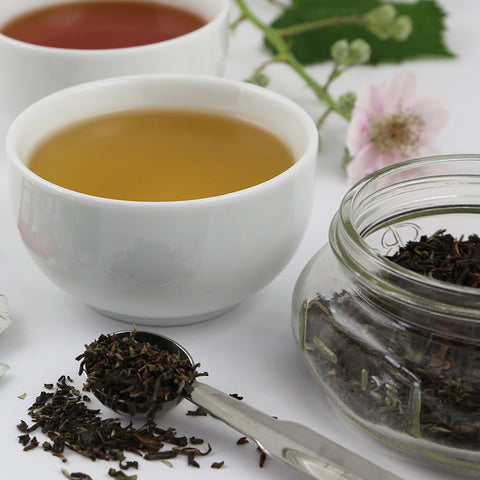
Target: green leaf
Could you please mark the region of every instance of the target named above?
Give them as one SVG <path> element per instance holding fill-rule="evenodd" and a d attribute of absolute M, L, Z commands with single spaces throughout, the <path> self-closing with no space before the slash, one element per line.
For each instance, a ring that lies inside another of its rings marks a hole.
<path fill-rule="evenodd" d="M 456 56 L 446 47 L 443 36 L 445 28 L 444 22 L 446 14 L 434 0 L 420 0 L 414 3 L 392 3 L 399 13 L 410 16 L 413 23 L 413 32 L 406 41 L 381 40 L 361 25 L 349 24 L 330 26 L 287 37 L 293 53 L 300 62 L 305 65 L 327 61 L 331 61 L 330 48 L 333 43 L 344 38 L 351 41 L 357 38 L 362 38 L 371 45 L 372 51 L 369 64 L 375 64 L 386 62 L 399 62 L 409 59 L 424 57 L 452 57 Z M 271 25 L 276 28 L 283 28 L 306 22 L 336 17 L 353 16 L 361 16 L 376 7 L 384 3 L 379 0 L 313 0 L 293 0 L 292 6 L 284 11 Z"/>

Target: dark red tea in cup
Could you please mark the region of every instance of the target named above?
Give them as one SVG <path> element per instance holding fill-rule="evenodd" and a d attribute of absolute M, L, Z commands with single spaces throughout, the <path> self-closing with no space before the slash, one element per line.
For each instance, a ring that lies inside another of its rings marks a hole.
<path fill-rule="evenodd" d="M 102 1 L 81 1 L 61 4 L 37 9 L 15 18 L 3 26 L 0 32 L 9 37 L 32 44 L 59 48 L 80 49 L 106 49 L 130 47 L 150 44 L 167 40 L 186 34 L 205 25 L 206 21 L 194 13 L 168 5 L 148 1 L 106 0 Z"/>

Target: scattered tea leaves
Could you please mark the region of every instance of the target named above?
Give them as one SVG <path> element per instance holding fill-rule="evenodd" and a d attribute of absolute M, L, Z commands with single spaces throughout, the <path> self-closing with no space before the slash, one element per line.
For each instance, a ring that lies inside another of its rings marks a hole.
<path fill-rule="evenodd" d="M 259 447 L 257 447 L 257 451 L 259 452 L 259 467 L 262 468 L 263 468 L 267 457 L 266 453 Z"/>
<path fill-rule="evenodd" d="M 119 480 L 137 480 L 137 475 L 129 475 L 125 474 L 122 470 L 117 470 L 113 468 L 109 468 L 108 475 Z"/>
<path fill-rule="evenodd" d="M 207 416 L 208 414 L 208 412 L 204 409 L 200 407 L 199 407 L 195 410 L 191 410 L 187 411 L 186 415 L 191 416 Z"/>
<path fill-rule="evenodd" d="M 19 424 L 18 423 L 17 428 L 19 431 L 24 433 L 27 432 L 28 428 L 28 424 L 23 420 L 21 420 Z"/>
<path fill-rule="evenodd" d="M 120 462 L 119 465 L 122 470 L 127 470 L 131 468 L 138 469 L 139 464 L 138 463 L 137 461 L 128 461 L 124 462 Z"/>
<path fill-rule="evenodd" d="M 204 440 L 200 438 L 192 437 L 190 437 L 189 440 L 192 445 L 199 445 L 204 443 Z"/>
<path fill-rule="evenodd" d="M 61 471 L 65 477 L 69 479 L 70 480 L 92 480 L 92 477 L 89 475 L 81 472 L 77 472 L 69 473 L 66 469 L 62 468 Z"/>
<path fill-rule="evenodd" d="M 30 435 L 27 433 L 24 434 L 19 436 L 18 437 L 19 443 L 24 446 L 27 446 L 30 442 Z"/>
<path fill-rule="evenodd" d="M 249 441 L 247 437 L 244 436 L 239 439 L 238 438 L 237 445 L 241 445 L 248 444 L 249 442 Z"/>
<path fill-rule="evenodd" d="M 148 453 L 144 455 L 145 460 L 150 460 L 148 461 L 157 460 L 162 460 L 172 459 L 177 457 L 179 453 L 178 451 L 170 450 L 168 451 L 164 451 L 152 453 Z"/>
<path fill-rule="evenodd" d="M 230 395 L 231 397 L 236 399 L 240 401 L 243 400 L 244 397 L 239 395 L 235 393 L 231 393 Z"/>
<path fill-rule="evenodd" d="M 39 443 L 36 437 L 35 436 L 31 438 L 28 437 L 29 442 L 25 444 L 25 443 L 21 441 L 19 442 L 26 445 L 24 447 L 23 450 L 26 451 L 32 450 L 38 447 Z"/>
<path fill-rule="evenodd" d="M 29 414 L 34 423 L 30 426 L 23 420 L 16 426 L 22 434 L 17 438 L 27 451 L 39 445 L 35 437 L 31 438 L 30 433 L 38 429 L 49 437 L 50 441 L 43 444 L 44 450 L 63 459 L 65 449 L 74 451 L 93 460 L 99 459 L 119 461 L 120 469 L 138 468 L 138 462 L 125 462 L 125 453 L 129 452 L 143 456 L 146 460 L 159 459 L 171 459 L 181 455 L 187 455 L 190 464 L 196 466 L 195 457 L 209 454 L 211 450 L 210 444 L 204 452 L 190 445 L 187 436 L 178 436 L 174 428 L 162 429 L 150 420 L 138 429 L 130 424 L 124 427 L 118 419 L 102 418 L 99 411 L 87 407 L 80 393 L 72 384 L 68 377 L 62 376 L 58 381 L 54 390 L 47 392 L 43 391 L 29 409 Z M 165 445 L 170 445 L 172 449 L 164 450 Z"/>

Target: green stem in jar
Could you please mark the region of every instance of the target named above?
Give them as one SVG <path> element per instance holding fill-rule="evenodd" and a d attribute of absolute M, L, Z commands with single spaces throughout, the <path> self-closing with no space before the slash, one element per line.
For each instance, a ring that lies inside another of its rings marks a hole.
<path fill-rule="evenodd" d="M 411 434 L 415 437 L 421 437 L 420 423 L 421 401 L 421 388 L 419 383 L 415 382 L 413 386 L 412 397 L 412 415 Z"/>
<path fill-rule="evenodd" d="M 317 337 L 313 337 L 313 341 L 316 346 L 328 356 L 333 363 L 337 363 L 337 355 L 323 342 Z"/>
<path fill-rule="evenodd" d="M 302 351 L 305 351 L 306 347 L 306 327 L 307 317 L 308 305 L 308 301 L 304 301 L 301 308 L 300 321 L 300 335 L 299 339 L 300 343 L 300 347 Z"/>

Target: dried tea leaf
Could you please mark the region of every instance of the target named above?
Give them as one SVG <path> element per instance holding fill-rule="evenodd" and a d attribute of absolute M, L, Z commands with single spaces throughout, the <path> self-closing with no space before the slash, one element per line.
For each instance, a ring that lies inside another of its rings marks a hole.
<path fill-rule="evenodd" d="M 66 469 L 62 468 L 61 471 L 64 476 L 70 480 L 92 480 L 92 478 L 90 475 L 80 472 L 75 472 L 69 473 Z"/>
<path fill-rule="evenodd" d="M 108 476 L 121 480 L 137 480 L 137 475 L 129 475 L 125 474 L 122 470 L 117 470 L 113 468 L 110 468 L 108 472 Z"/>
<path fill-rule="evenodd" d="M 237 445 L 241 445 L 248 444 L 249 442 L 248 438 L 244 436 L 240 438 L 236 441 Z"/>

